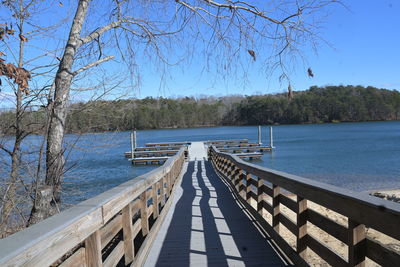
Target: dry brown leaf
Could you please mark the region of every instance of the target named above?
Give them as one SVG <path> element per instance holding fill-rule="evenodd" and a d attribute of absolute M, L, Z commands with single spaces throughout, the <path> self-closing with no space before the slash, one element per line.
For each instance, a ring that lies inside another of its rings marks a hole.
<path fill-rule="evenodd" d="M 22 42 L 27 42 L 28 40 L 24 35 L 20 34 L 19 37 Z"/>
<path fill-rule="evenodd" d="M 248 52 L 253 59 L 255 62 L 256 60 L 256 55 L 254 51 L 249 49 Z"/>

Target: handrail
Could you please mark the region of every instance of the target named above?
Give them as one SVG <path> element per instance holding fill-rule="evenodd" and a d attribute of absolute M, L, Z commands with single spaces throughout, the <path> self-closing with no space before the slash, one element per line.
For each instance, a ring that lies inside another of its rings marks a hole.
<path fill-rule="evenodd" d="M 126 264 L 134 263 L 140 265 L 144 260 L 148 252 L 149 247 L 171 203 L 170 196 L 173 192 L 175 183 L 180 174 L 184 161 L 186 148 L 182 147 L 176 155 L 168 159 L 163 165 L 158 168 L 115 187 L 97 196 L 82 202 L 71 208 L 6 238 L 0 241 L 0 266 L 48 266 L 52 265 L 69 266 L 115 266 L 123 257 Z"/>
<path fill-rule="evenodd" d="M 383 200 L 364 193 L 359 193 L 323 183 L 263 167 L 246 162 L 233 154 L 220 152 L 215 146 L 210 146 L 209 155 L 217 172 L 223 176 L 232 187 L 234 192 L 262 226 L 277 242 L 289 257 L 297 264 L 307 264 L 304 259 L 304 252 L 307 247 L 314 251 L 324 260 L 334 266 L 354 266 L 363 262 L 368 257 L 379 264 L 393 266 L 400 264 L 400 254 L 367 237 L 365 227 L 371 228 L 400 242 L 400 204 Z M 348 246 L 348 255 L 346 259 L 326 246 L 315 237 L 307 232 L 307 222 L 311 223 Z M 337 223 L 329 218 L 307 207 L 308 200 L 345 216 L 348 220 L 347 227 Z M 295 251 L 280 234 L 279 227 L 280 223 L 296 236 L 296 248 Z M 296 214 L 296 222 L 290 219 L 281 212 L 280 205 L 284 205 Z M 297 195 L 297 201 L 290 198 L 285 194 L 281 193 L 281 189 Z M 263 215 L 266 210 L 272 218 L 272 224 L 268 223 Z M 272 198 L 271 202 L 266 202 L 266 196 Z M 250 204 L 254 201 L 258 204 L 256 208 Z M 266 182 L 272 184 L 269 187 Z"/>

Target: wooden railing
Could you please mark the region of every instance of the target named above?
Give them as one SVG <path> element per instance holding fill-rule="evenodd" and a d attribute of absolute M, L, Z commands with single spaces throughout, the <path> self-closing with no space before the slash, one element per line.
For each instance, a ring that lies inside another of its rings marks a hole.
<path fill-rule="evenodd" d="M 216 147 L 212 146 L 209 150 L 209 157 L 218 173 L 229 183 L 238 198 L 255 218 L 260 225 L 278 245 L 295 265 L 307 265 L 305 254 L 306 248 L 310 249 L 326 262 L 333 266 L 363 266 L 367 258 L 383 266 L 400 266 L 400 254 L 367 236 L 366 229 L 372 229 L 391 238 L 400 245 L 400 204 L 394 203 L 373 197 L 367 194 L 354 192 L 285 173 L 261 167 L 244 161 L 232 154 L 220 152 Z M 348 248 L 345 257 L 328 246 L 310 231 L 311 223 Z M 347 219 L 347 225 L 340 224 L 323 214 L 308 206 L 314 203 L 337 213 Z M 290 244 L 282 235 L 282 230 L 291 232 L 295 240 L 294 244 Z M 285 207 L 293 213 L 292 219 L 281 211 Z M 268 214 L 272 220 L 266 220 Z M 281 224 L 287 229 L 282 229 Z"/>
<path fill-rule="evenodd" d="M 175 156 L 167 160 L 164 165 L 148 173 L 133 179 L 95 197 L 80 203 L 65 211 L 4 239 L 0 240 L 0 266 L 115 266 L 120 262 L 124 265 L 131 264 L 141 266 L 146 257 L 150 246 L 160 226 L 171 203 L 170 197 L 173 192 L 176 181 L 180 174 L 185 159 L 184 154 L 186 148 L 181 148 Z"/>

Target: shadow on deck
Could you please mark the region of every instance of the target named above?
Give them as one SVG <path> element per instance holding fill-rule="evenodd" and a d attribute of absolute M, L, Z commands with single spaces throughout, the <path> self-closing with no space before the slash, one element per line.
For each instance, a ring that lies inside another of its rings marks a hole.
<path fill-rule="evenodd" d="M 173 204 L 147 258 L 146 266 L 281 266 L 286 265 L 271 246 L 269 242 L 251 221 L 234 199 L 228 188 L 217 175 L 208 161 L 193 161 L 189 164 L 179 189 L 176 193 Z"/>

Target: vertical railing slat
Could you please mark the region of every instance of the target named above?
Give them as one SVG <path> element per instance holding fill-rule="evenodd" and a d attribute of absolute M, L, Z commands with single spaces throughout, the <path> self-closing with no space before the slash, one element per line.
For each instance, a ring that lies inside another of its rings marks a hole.
<path fill-rule="evenodd" d="M 159 215 L 158 197 L 158 188 L 157 184 L 158 184 L 157 182 L 152 185 L 152 190 L 153 214 L 153 218 L 155 221 Z"/>
<path fill-rule="evenodd" d="M 257 211 L 262 217 L 263 213 L 263 203 L 261 202 L 265 201 L 263 199 L 263 192 L 264 180 L 260 178 L 258 178 L 257 185 Z"/>
<path fill-rule="evenodd" d="M 101 244 L 100 231 L 98 230 L 91 234 L 85 241 L 85 250 L 86 256 L 85 254 L 86 262 L 87 266 L 94 267 L 100 267 L 103 265 L 102 263 L 101 248 Z"/>
<path fill-rule="evenodd" d="M 365 266 L 366 240 L 366 236 L 365 225 L 357 222 L 349 218 L 348 221 L 348 262 L 350 266 L 356 266 L 360 267 Z"/>
<path fill-rule="evenodd" d="M 124 243 L 124 251 L 125 265 L 127 265 L 133 261 L 134 257 L 133 231 L 132 220 L 132 205 L 131 203 L 122 209 L 122 223 Z"/>
<path fill-rule="evenodd" d="M 299 196 L 297 196 L 297 210 L 296 214 L 297 218 L 297 227 L 296 246 L 296 250 L 299 255 L 303 258 L 305 258 L 306 246 L 306 242 L 305 238 L 307 234 L 307 216 L 306 218 L 307 210 L 307 200 Z"/>
<path fill-rule="evenodd" d="M 250 173 L 246 173 L 246 200 L 251 206 L 251 193 L 250 195 L 251 189 L 251 185 L 250 181 L 252 178 L 251 179 L 251 175 Z"/>
<path fill-rule="evenodd" d="M 273 191 L 272 202 L 273 213 L 272 216 L 272 225 L 274 230 L 278 233 L 279 233 L 279 224 L 280 206 L 280 202 L 279 198 L 280 194 L 280 187 L 274 184 L 272 186 Z"/>
<path fill-rule="evenodd" d="M 147 214 L 147 187 L 144 192 L 140 195 L 140 201 L 141 201 L 140 205 L 141 223 L 142 232 L 143 236 L 147 235 L 149 231 L 148 217 Z"/>

